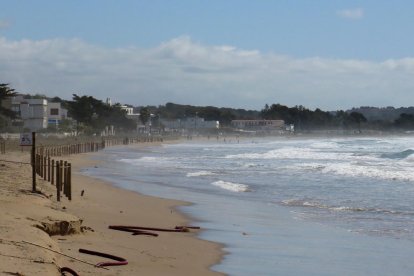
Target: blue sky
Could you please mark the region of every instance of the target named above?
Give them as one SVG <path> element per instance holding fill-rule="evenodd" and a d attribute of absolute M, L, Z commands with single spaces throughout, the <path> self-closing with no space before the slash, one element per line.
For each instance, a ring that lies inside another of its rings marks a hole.
<path fill-rule="evenodd" d="M 135 104 L 163 104 L 169 101 L 187 104 L 227 106 L 260 109 L 267 103 L 300 104 L 313 108 L 334 109 L 363 105 L 378 106 L 399 106 L 414 105 L 414 77 L 414 31 L 414 1 L 378 1 L 300 0 L 295 1 L 195 0 L 107 1 L 103 0 L 33 1 L 0 1 L 0 82 L 8 82 L 23 92 L 47 94 L 70 98 L 72 93 L 87 94 L 103 99 L 109 96 L 117 101 Z"/>

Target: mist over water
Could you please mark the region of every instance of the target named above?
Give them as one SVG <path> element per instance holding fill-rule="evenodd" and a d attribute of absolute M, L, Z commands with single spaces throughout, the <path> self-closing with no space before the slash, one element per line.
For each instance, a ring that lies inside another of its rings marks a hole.
<path fill-rule="evenodd" d="M 239 143 L 220 143 L 212 141 L 172 144 L 142 150 L 122 147 L 104 150 L 105 158 L 114 161 L 114 165 L 91 169 L 88 173 L 111 181 L 119 186 L 147 194 L 190 201 L 196 205 L 183 208 L 184 212 L 196 217 L 207 231 L 202 234 L 204 238 L 224 243 L 229 254 L 215 269 L 234 275 L 273 275 L 277 272 L 281 275 L 297 275 L 301 273 L 312 275 L 365 275 L 370 273 L 374 275 L 410 275 L 414 268 L 408 257 L 414 253 L 414 153 L 414 137 L 382 137 L 378 138 L 362 138 L 308 139 L 288 138 L 244 140 Z M 320 266 L 321 262 L 325 267 L 323 271 Z"/>

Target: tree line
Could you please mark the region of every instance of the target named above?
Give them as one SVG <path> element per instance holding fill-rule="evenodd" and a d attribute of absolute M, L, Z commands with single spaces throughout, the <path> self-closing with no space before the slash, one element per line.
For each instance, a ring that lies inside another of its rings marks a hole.
<path fill-rule="evenodd" d="M 301 105 L 290 107 L 279 104 L 265 105 L 261 111 L 209 106 L 198 106 L 177 104 L 169 102 L 164 105 L 134 107 L 135 112 L 140 114 L 141 123 L 145 125 L 150 119 L 155 127 L 162 127 L 161 119 L 184 119 L 194 117 L 199 117 L 208 120 L 219 121 L 221 126 L 225 127 L 230 126 L 231 121 L 237 119 L 251 120 L 256 119 L 283 120 L 288 124 L 295 124 L 295 130 L 302 131 L 340 129 L 351 129 L 398 130 L 414 130 L 414 108 L 401 108 L 397 110 L 411 112 L 413 113 L 397 113 L 396 109 L 389 107 L 382 109 L 367 107 L 356 108 L 346 111 L 341 110 L 335 111 L 324 111 L 320 109 L 311 110 Z M 109 105 L 91 96 L 73 94 L 71 100 L 65 100 L 58 97 L 49 98 L 44 95 L 23 95 L 28 98 L 45 98 L 52 102 L 60 102 L 63 108 L 68 109 L 68 116 L 74 119 L 75 125 L 68 121 L 62 122 L 57 131 L 66 131 L 75 129 L 80 132 L 88 134 L 97 133 L 103 130 L 106 126 L 113 125 L 118 131 L 125 132 L 136 130 L 137 121 L 127 118 L 126 113 L 119 104 Z M 9 120 L 17 118 L 17 114 L 4 106 L 3 102 L 7 99 L 17 95 L 16 91 L 3 82 L 0 86 L 0 129 Z M 381 118 L 381 111 L 392 113 L 392 117 Z M 367 119 L 366 114 L 370 114 Z"/>

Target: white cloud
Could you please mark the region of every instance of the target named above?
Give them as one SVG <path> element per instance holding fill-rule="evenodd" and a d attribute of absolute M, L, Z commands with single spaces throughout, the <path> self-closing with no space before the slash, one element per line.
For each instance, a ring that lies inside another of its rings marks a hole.
<path fill-rule="evenodd" d="M 9 22 L 6 20 L 4 20 L 0 19 L 0 30 L 3 29 L 5 29 L 9 27 L 10 26 L 10 22 Z"/>
<path fill-rule="evenodd" d="M 355 8 L 357 9 L 349 9 L 341 10 L 337 12 L 337 15 L 342 18 L 354 20 L 362 19 L 364 17 L 364 13 L 363 9 L 359 8 Z"/>
<path fill-rule="evenodd" d="M 312 108 L 318 107 L 328 110 L 364 105 L 381 106 L 401 106 L 414 101 L 414 81 L 412 77 L 414 70 L 414 58 L 391 59 L 380 62 L 361 60 L 346 60 L 315 57 L 302 59 L 257 51 L 248 51 L 229 46 L 209 46 L 194 42 L 188 37 L 178 37 L 151 49 L 132 48 L 134 47 L 113 49 L 100 47 L 75 39 L 71 40 L 57 39 L 37 41 L 28 40 L 12 41 L 0 37 L 0 82 L 9 83 L 19 91 L 27 93 L 41 93 L 70 99 L 72 94 L 91 95 L 100 99 L 110 97 L 115 101 L 137 105 L 146 104 L 165 104 L 167 101 L 186 104 L 225 106 L 260 109 L 267 103 L 281 103 L 291 106 L 300 104 Z"/>

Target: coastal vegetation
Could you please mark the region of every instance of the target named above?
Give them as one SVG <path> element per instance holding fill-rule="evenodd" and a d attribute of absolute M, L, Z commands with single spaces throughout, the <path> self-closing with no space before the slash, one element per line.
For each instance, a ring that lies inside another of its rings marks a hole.
<path fill-rule="evenodd" d="M 151 121 L 153 127 L 162 127 L 159 119 L 182 119 L 197 117 L 210 121 L 219 121 L 222 127 L 229 127 L 232 120 L 255 120 L 259 119 L 278 120 L 284 120 L 286 124 L 294 125 L 296 131 L 335 130 L 355 130 L 360 131 L 364 129 L 383 131 L 401 131 L 414 130 L 414 107 L 403 107 L 399 108 L 389 107 L 384 108 L 368 107 L 353 108 L 349 110 L 325 111 L 318 108 L 312 110 L 302 105 L 290 107 L 278 103 L 269 105 L 267 103 L 261 111 L 211 106 L 198 106 L 177 104 L 169 102 L 164 105 L 154 106 L 141 106 L 133 107 L 135 112 L 140 113 L 139 120 L 144 125 Z M 68 110 L 68 117 L 73 118 L 62 120 L 58 128 L 51 126 L 46 130 L 50 132 L 66 132 L 75 130 L 87 134 L 100 132 L 108 125 L 114 126 L 117 131 L 126 132 L 136 130 L 137 122 L 127 117 L 126 111 L 121 108 L 121 104 L 117 103 L 113 106 L 91 96 L 73 94 L 72 100 L 65 100 L 58 97 L 49 97 L 39 94 L 33 95 L 25 94 L 24 98 L 46 99 L 50 102 L 60 102 L 62 107 Z M 0 128 L 4 128 L 10 120 L 18 118 L 17 114 L 3 103 L 18 93 L 8 84 L 2 83 L 0 87 Z"/>
<path fill-rule="evenodd" d="M 70 101 L 63 101 L 63 106 L 67 107 L 69 114 L 77 123 L 77 130 L 87 133 L 93 133 L 97 131 L 102 131 L 106 126 L 111 125 L 116 126 L 117 130 L 130 131 L 136 128 L 134 121 L 126 117 L 126 112 L 122 110 L 120 104 L 109 105 L 91 96 L 78 96 L 77 94 L 73 94 L 73 99 Z"/>

